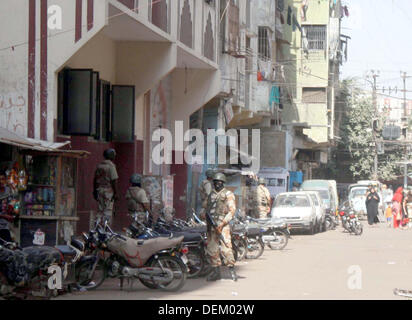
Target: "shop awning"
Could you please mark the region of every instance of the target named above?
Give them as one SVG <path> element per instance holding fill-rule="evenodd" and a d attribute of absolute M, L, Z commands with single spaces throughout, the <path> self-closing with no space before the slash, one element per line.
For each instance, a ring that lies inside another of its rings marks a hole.
<path fill-rule="evenodd" d="M 40 152 L 44 152 L 49 154 L 69 156 L 80 158 L 87 157 L 90 153 L 86 151 L 76 150 L 61 150 L 61 148 L 71 143 L 70 141 L 62 142 L 60 143 L 28 138 L 19 135 L 4 128 L 0 128 L 0 143 L 11 145 L 18 147 L 24 150 L 31 150 Z"/>

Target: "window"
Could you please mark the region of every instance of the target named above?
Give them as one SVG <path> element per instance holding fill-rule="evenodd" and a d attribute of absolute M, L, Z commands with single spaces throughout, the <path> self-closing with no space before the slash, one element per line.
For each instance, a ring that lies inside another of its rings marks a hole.
<path fill-rule="evenodd" d="M 302 38 L 302 45 L 303 47 L 307 46 L 308 51 L 326 50 L 327 45 L 326 44 L 327 35 L 326 30 L 326 26 L 324 25 L 320 26 L 312 25 L 305 25 L 307 26 L 303 26 L 304 33 L 306 37 L 307 42 L 305 46 L 305 38 Z"/>
<path fill-rule="evenodd" d="M 303 88 L 302 91 L 302 102 L 305 103 L 315 104 L 318 103 L 326 103 L 327 101 L 326 88 Z"/>
<path fill-rule="evenodd" d="M 99 79 L 99 73 L 90 69 L 65 69 L 59 73 L 58 96 L 58 129 L 60 134 L 72 135 L 93 136 L 96 140 L 126 142 L 134 140 L 134 118 L 135 99 L 134 86 L 112 86 L 109 82 Z"/>
<path fill-rule="evenodd" d="M 305 196 L 297 195 L 299 196 L 280 196 L 276 199 L 275 206 L 276 207 L 310 207 L 310 203 L 308 198 Z"/>
<path fill-rule="evenodd" d="M 312 194 L 309 196 L 311 196 L 312 200 L 315 205 L 315 206 L 319 206 L 319 203 L 316 196 Z"/>
<path fill-rule="evenodd" d="M 259 57 L 265 59 L 269 59 L 271 58 L 270 49 L 270 44 L 269 39 L 270 32 L 267 27 L 259 27 L 258 32 L 258 49 Z"/>

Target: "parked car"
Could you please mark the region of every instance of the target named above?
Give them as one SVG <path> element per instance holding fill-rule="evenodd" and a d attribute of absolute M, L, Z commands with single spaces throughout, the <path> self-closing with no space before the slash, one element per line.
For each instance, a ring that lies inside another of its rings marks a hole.
<path fill-rule="evenodd" d="M 326 231 L 326 224 L 325 226 L 326 220 L 326 212 L 325 207 L 318 191 L 306 191 L 310 196 L 315 207 L 316 211 L 316 220 L 315 229 L 317 232 L 321 232 Z"/>
<path fill-rule="evenodd" d="M 381 188 L 381 184 L 379 181 L 363 180 L 359 181 L 355 184 L 350 185 L 348 189 L 348 198 L 349 202 L 355 213 L 361 218 L 365 218 L 367 215 L 365 200 L 366 202 L 366 194 L 370 185 L 374 186 L 380 198 L 379 208 L 378 209 L 381 216 L 383 215 L 384 201 Z"/>
<path fill-rule="evenodd" d="M 272 207 L 272 211 L 271 212 L 272 218 L 280 218 L 285 219 L 287 224 L 290 225 L 291 229 L 303 229 L 309 231 L 310 234 L 314 234 L 316 226 L 316 208 L 310 195 L 306 192 L 289 192 L 285 193 L 282 193 L 277 196 Z"/>
<path fill-rule="evenodd" d="M 329 184 L 332 186 L 334 201 L 336 208 L 336 212 L 338 212 L 340 198 L 339 200 L 337 184 L 338 183 L 334 180 L 328 180 Z"/>
<path fill-rule="evenodd" d="M 334 216 L 336 215 L 337 211 L 338 199 L 335 198 L 335 192 L 333 187 L 331 183 L 327 180 L 307 180 L 302 183 L 301 188 L 302 191 L 318 191 L 322 199 L 324 205 L 327 211 Z"/>
<path fill-rule="evenodd" d="M 349 187 L 348 199 L 349 203 L 356 215 L 360 218 L 364 218 L 367 213 L 365 200 L 366 202 L 366 194 L 368 190 L 368 186 L 364 185 L 354 184 Z"/>

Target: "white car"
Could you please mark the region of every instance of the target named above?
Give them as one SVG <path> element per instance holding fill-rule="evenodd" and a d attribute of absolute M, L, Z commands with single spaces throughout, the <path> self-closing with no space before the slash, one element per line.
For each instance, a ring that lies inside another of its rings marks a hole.
<path fill-rule="evenodd" d="M 285 219 L 287 224 L 291 226 L 292 229 L 303 229 L 308 230 L 311 234 L 315 234 L 316 220 L 316 209 L 310 196 L 307 192 L 289 192 L 278 194 L 274 202 L 271 213 L 272 218 L 280 218 Z"/>
<path fill-rule="evenodd" d="M 325 221 L 326 219 L 326 209 L 324 205 L 320 195 L 319 192 L 315 191 L 305 191 L 309 194 L 316 209 L 316 219 L 315 230 L 318 232 L 326 231 Z"/>
<path fill-rule="evenodd" d="M 366 203 L 366 194 L 368 190 L 368 186 L 364 185 L 352 185 L 350 189 L 348 197 L 351 206 L 357 215 L 363 218 L 367 215 Z"/>

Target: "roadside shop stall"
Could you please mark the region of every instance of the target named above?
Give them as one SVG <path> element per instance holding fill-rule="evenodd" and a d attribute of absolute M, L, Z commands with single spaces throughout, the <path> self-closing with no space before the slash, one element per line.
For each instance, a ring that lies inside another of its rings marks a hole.
<path fill-rule="evenodd" d="M 23 247 L 34 245 L 45 245 L 52 246 L 66 243 L 75 233 L 76 223 L 79 219 L 76 211 L 76 203 L 77 159 L 87 156 L 89 152 L 83 151 L 61 150 L 67 143 L 53 143 L 25 138 L 0 128 L 0 199 L 1 203 L 0 214 L 17 218 L 12 228 L 15 240 Z"/>

